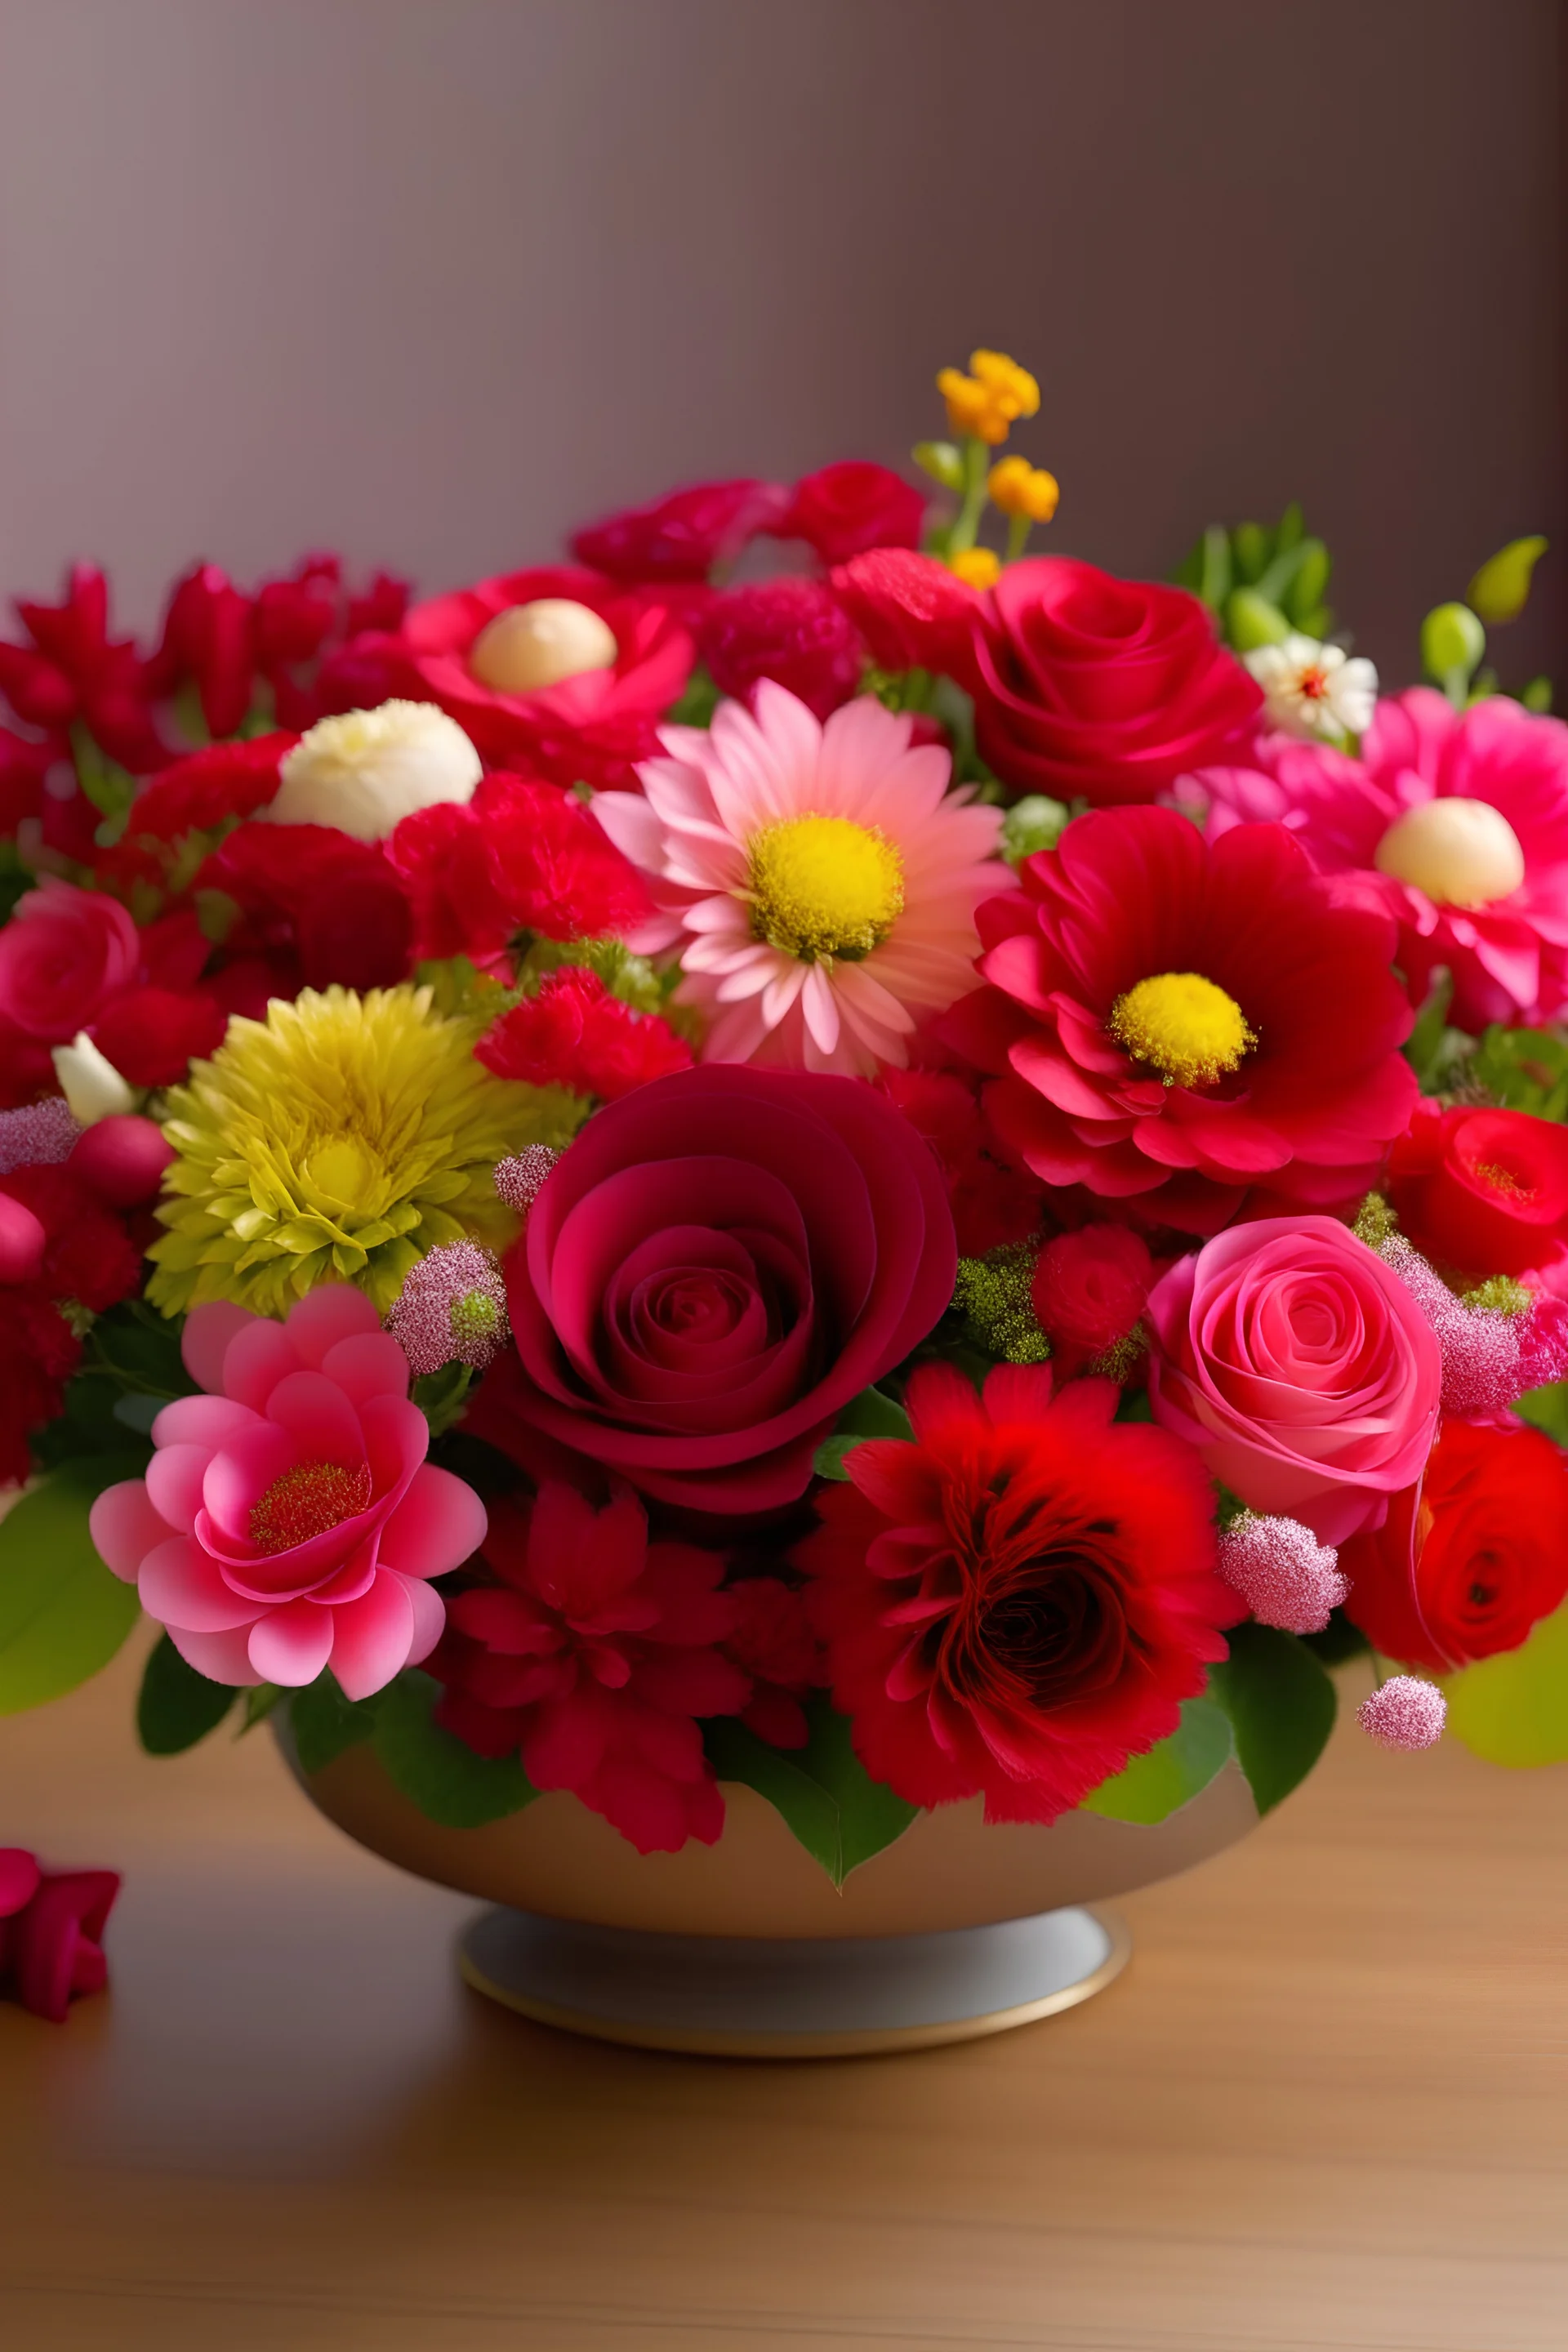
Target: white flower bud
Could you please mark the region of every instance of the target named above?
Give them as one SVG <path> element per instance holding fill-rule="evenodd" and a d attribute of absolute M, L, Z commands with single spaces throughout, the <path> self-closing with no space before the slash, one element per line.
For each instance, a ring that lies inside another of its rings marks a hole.
<path fill-rule="evenodd" d="M 1458 796 L 1434 799 L 1405 811 L 1383 835 L 1373 859 L 1378 871 L 1423 891 L 1435 904 L 1478 909 L 1512 894 L 1524 882 L 1526 867 L 1521 844 L 1507 818 L 1490 803 Z"/>
<path fill-rule="evenodd" d="M 86 1129 L 106 1117 L 128 1114 L 137 1109 L 141 1097 L 84 1031 L 79 1032 L 69 1045 L 57 1045 L 51 1051 L 57 1076 L 71 1116 Z"/>
<path fill-rule="evenodd" d="M 476 679 L 498 692 L 521 695 L 551 687 L 575 676 L 612 667 L 617 657 L 617 640 L 606 623 L 591 608 L 569 599 L 546 598 L 508 608 L 494 616 L 480 632 L 469 652 L 468 666 Z"/>
<path fill-rule="evenodd" d="M 434 705 L 394 699 L 373 710 L 358 710 L 321 719 L 282 760 L 280 788 L 264 814 L 277 824 L 323 824 L 366 843 L 388 838 L 404 817 L 424 807 L 443 803 L 466 803 L 471 799 L 483 771 L 479 754 L 458 723 Z"/>

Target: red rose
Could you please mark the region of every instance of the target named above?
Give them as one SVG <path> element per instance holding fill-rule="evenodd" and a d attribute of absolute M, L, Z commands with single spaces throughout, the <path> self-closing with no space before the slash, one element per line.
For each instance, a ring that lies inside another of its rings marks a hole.
<path fill-rule="evenodd" d="M 731 562 L 760 531 L 776 530 L 790 502 L 790 493 L 782 487 L 752 478 L 688 486 L 647 505 L 616 513 L 578 531 L 571 541 L 572 553 L 583 563 L 614 580 L 634 583 L 704 583 L 718 563 Z"/>
<path fill-rule="evenodd" d="M 1381 1655 L 1441 1673 L 1521 1645 L 1539 1620 L 1557 1610 L 1568 1595 L 1568 1458 L 1544 1434 L 1524 1426 L 1500 1427 L 1449 1421 L 1443 1424 L 1421 1480 L 1394 1497 L 1383 1528 L 1342 1545 L 1338 1568 L 1351 1581 L 1346 1611 Z"/>
<path fill-rule="evenodd" d="M 715 1064 L 655 1081 L 601 1110 L 565 1153 L 542 1189 L 506 1265 L 516 1352 L 488 1374 L 469 1425 L 510 1452 L 536 1432 L 624 1475 L 653 1496 L 712 1512 L 758 1513 L 797 1500 L 811 1482 L 813 1453 L 848 1401 L 900 1361 L 931 1328 L 952 1297 L 957 1257 L 941 1178 L 927 1146 L 880 1095 L 855 1080 Z"/>
<path fill-rule="evenodd" d="M 1515 1276 L 1553 1265 L 1568 1254 L 1568 1128 L 1520 1111 L 1460 1108 L 1445 1111 L 1425 1099 L 1416 1106 L 1408 1133 L 1394 1146 L 1387 1182 L 1388 1194 L 1403 1229 L 1415 1247 L 1441 1267 L 1479 1281 L 1495 1274 Z"/>
<path fill-rule="evenodd" d="M 520 929 L 561 940 L 627 934 L 647 920 L 653 909 L 641 877 L 577 800 L 556 786 L 494 772 L 482 779 L 470 803 L 437 803 L 405 817 L 385 846 L 413 906 L 416 957 L 438 958 L 465 953 L 480 962 L 498 954 Z"/>
<path fill-rule="evenodd" d="M 771 678 L 792 692 L 823 720 L 856 694 L 864 665 L 864 647 L 840 604 L 823 583 L 803 577 L 784 575 L 727 591 L 716 598 L 703 619 L 699 637 L 702 656 L 720 691 L 743 700 L 761 679 Z"/>
<path fill-rule="evenodd" d="M 1176 1727 L 1182 1701 L 1203 1691 L 1206 1664 L 1228 1654 L 1220 1631 L 1246 1612 L 1216 1573 L 1211 1486 L 1191 1449 L 1151 1426 L 1113 1423 L 1118 1389 L 1104 1381 L 1076 1382 L 1053 1401 L 1049 1367 L 998 1367 L 979 1397 L 963 1374 L 942 1365 L 916 1370 L 906 1393 L 915 1442 L 868 1441 L 847 1454 L 849 1481 L 820 1497 L 823 1526 L 794 1556 L 816 1580 L 810 1605 L 827 1648 L 835 1706 L 851 1717 L 853 1745 L 870 1774 L 923 1807 L 984 1792 L 986 1820 L 1049 1822 Z"/>
<path fill-rule="evenodd" d="M 973 640 L 981 611 L 980 595 L 936 558 L 902 550 L 885 549 L 860 555 L 833 572 L 830 584 L 848 616 L 865 640 L 878 667 L 895 673 L 916 667 L 949 674 L 969 687 L 974 682 Z"/>
<path fill-rule="evenodd" d="M 489 763 L 527 769 L 563 786 L 584 782 L 595 788 L 633 788 L 635 762 L 654 753 L 659 719 L 681 694 L 692 667 L 693 647 L 689 633 L 667 610 L 594 572 L 564 567 L 542 567 L 495 578 L 417 605 L 408 613 L 400 641 L 422 693 L 456 718 Z M 617 641 L 618 656 L 613 667 L 582 673 L 552 687 L 521 694 L 503 693 L 487 687 L 469 667 L 468 653 L 486 625 L 503 609 L 544 599 L 576 601 L 601 614 Z"/>
<path fill-rule="evenodd" d="M 1058 1375 L 1080 1369 L 1131 1335 L 1141 1322 L 1154 1279 L 1154 1261 L 1142 1237 L 1123 1225 L 1094 1224 L 1056 1236 L 1041 1250 L 1031 1291 L 1036 1316 L 1050 1341 Z"/>
<path fill-rule="evenodd" d="M 1215 759 L 1247 734 L 1262 701 L 1261 691 L 1237 658 L 1218 643 L 1205 606 L 1185 591 L 1163 584 L 1122 581 L 1075 559 L 1042 558 L 1008 565 L 985 600 L 974 640 L 976 740 L 980 752 L 1000 779 L 1018 791 L 1106 804 L 1150 801 L 1181 773 Z"/>
<path fill-rule="evenodd" d="M 514 1007 L 483 1036 L 474 1049 L 479 1060 L 499 1076 L 539 1086 L 562 1085 L 580 1093 L 610 1101 L 657 1077 L 690 1066 L 690 1049 L 660 1017 L 640 1014 L 607 991 L 600 976 L 587 968 L 568 966 L 547 977 L 537 994 Z"/>
<path fill-rule="evenodd" d="M 127 985 L 137 970 L 141 950 L 135 924 L 124 908 L 107 895 L 77 887 L 50 878 L 20 898 L 0 936 L 0 1019 L 25 1036 L 50 1044 L 67 1042 L 91 1024 L 107 1002 Z"/>
<path fill-rule="evenodd" d="M 873 462 L 846 461 L 829 465 L 796 482 L 788 511 L 775 528 L 777 537 L 806 541 L 826 565 L 842 563 L 868 551 L 880 548 L 915 549 L 919 545 L 925 508 L 925 496 L 888 467 Z"/>

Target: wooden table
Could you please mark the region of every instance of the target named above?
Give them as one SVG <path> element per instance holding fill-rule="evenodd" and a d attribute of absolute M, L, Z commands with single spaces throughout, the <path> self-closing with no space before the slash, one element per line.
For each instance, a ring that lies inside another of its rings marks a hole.
<path fill-rule="evenodd" d="M 57 1709 L 0 1724 L 0 1837 L 37 1844 L 52 1862 L 121 1866 L 128 1882 L 110 1935 L 113 1990 L 55 2029 L 0 2008 L 0 2341 L 9 2352 L 793 2352 L 793 2347 L 1042 2346 L 1082 2352 L 1280 2352 L 1323 2346 L 1421 2352 L 1564 2352 L 1568 2329 L 1568 1769 L 1509 1777 L 1449 1747 L 1425 1759 L 1384 1756 L 1344 1727 L 1317 1778 L 1244 1845 L 1190 1876 L 1128 1901 L 1138 1951 L 1124 1979 L 1085 2009 L 1001 2039 L 908 2058 L 775 2068 L 622 2053 L 534 2029 L 460 1989 L 449 1956 L 463 1902 L 409 1880 L 342 1842 L 305 1808 L 263 1733 L 166 1762 L 140 1757 L 128 1727 L 133 1659 Z"/>

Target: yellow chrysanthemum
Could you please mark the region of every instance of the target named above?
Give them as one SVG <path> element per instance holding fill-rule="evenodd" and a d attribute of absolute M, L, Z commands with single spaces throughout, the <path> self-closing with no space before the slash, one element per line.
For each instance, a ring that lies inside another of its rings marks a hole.
<path fill-rule="evenodd" d="M 485 1020 L 447 1017 L 436 1009 L 431 990 L 406 985 L 362 994 L 339 987 L 270 1004 L 265 1023 L 235 1017 L 213 1058 L 194 1065 L 189 1084 L 171 1091 L 165 1135 L 178 1155 L 167 1171 L 148 1297 L 168 1315 L 213 1299 L 278 1316 L 318 1283 L 352 1280 L 384 1312 L 398 1297 L 408 1271 L 431 1247 L 471 1236 L 500 1248 L 516 1233 L 516 1219 L 494 1193 L 494 1163 L 531 1144 L 564 1145 L 581 1122 L 587 1106 L 569 1090 L 505 1081 L 489 1073 L 471 1054 Z"/>

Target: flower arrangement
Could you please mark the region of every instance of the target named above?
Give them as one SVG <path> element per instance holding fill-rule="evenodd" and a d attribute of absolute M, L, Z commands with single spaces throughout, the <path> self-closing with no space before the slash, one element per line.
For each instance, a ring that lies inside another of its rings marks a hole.
<path fill-rule="evenodd" d="M 419 604 L 386 577 L 358 592 L 327 556 L 247 593 L 205 563 L 176 583 L 153 646 L 111 636 L 105 579 L 85 566 L 0 649 L 0 1708 L 43 1702 L 100 1668 L 143 1612 L 157 1622 L 137 1717 L 154 1753 L 282 1708 L 307 1771 L 363 1741 L 433 1819 L 474 1825 L 567 1790 L 646 1853 L 722 1835 L 726 1781 L 757 1789 L 830 1869 L 877 1853 L 922 1809 L 980 1795 L 989 1822 L 1165 1818 L 1236 1758 L 1264 1810 L 1310 1769 L 1335 1712 L 1328 1664 L 1369 1653 L 1368 1732 L 1406 1748 L 1452 1730 L 1503 1762 L 1568 1754 L 1568 729 L 1480 668 L 1486 636 L 1521 606 L 1539 541 L 1507 549 L 1423 629 L 1425 683 L 1392 697 L 1331 632 L 1328 553 L 1300 520 L 1208 530 L 1178 584 L 1135 583 L 1026 544 L 1058 505 L 1053 476 L 1002 446 L 1040 406 L 1035 379 L 1001 353 L 939 377 L 952 438 L 916 448 L 923 488 L 872 463 L 693 487 L 578 532 L 572 564 L 523 570 Z M 110 1881 L 92 1878 L 45 1963 L 18 1927 L 14 1962 L 52 2010 L 91 1982 Z M 26 1921 L 45 1881 L 15 1854 L 0 1910 Z"/>

